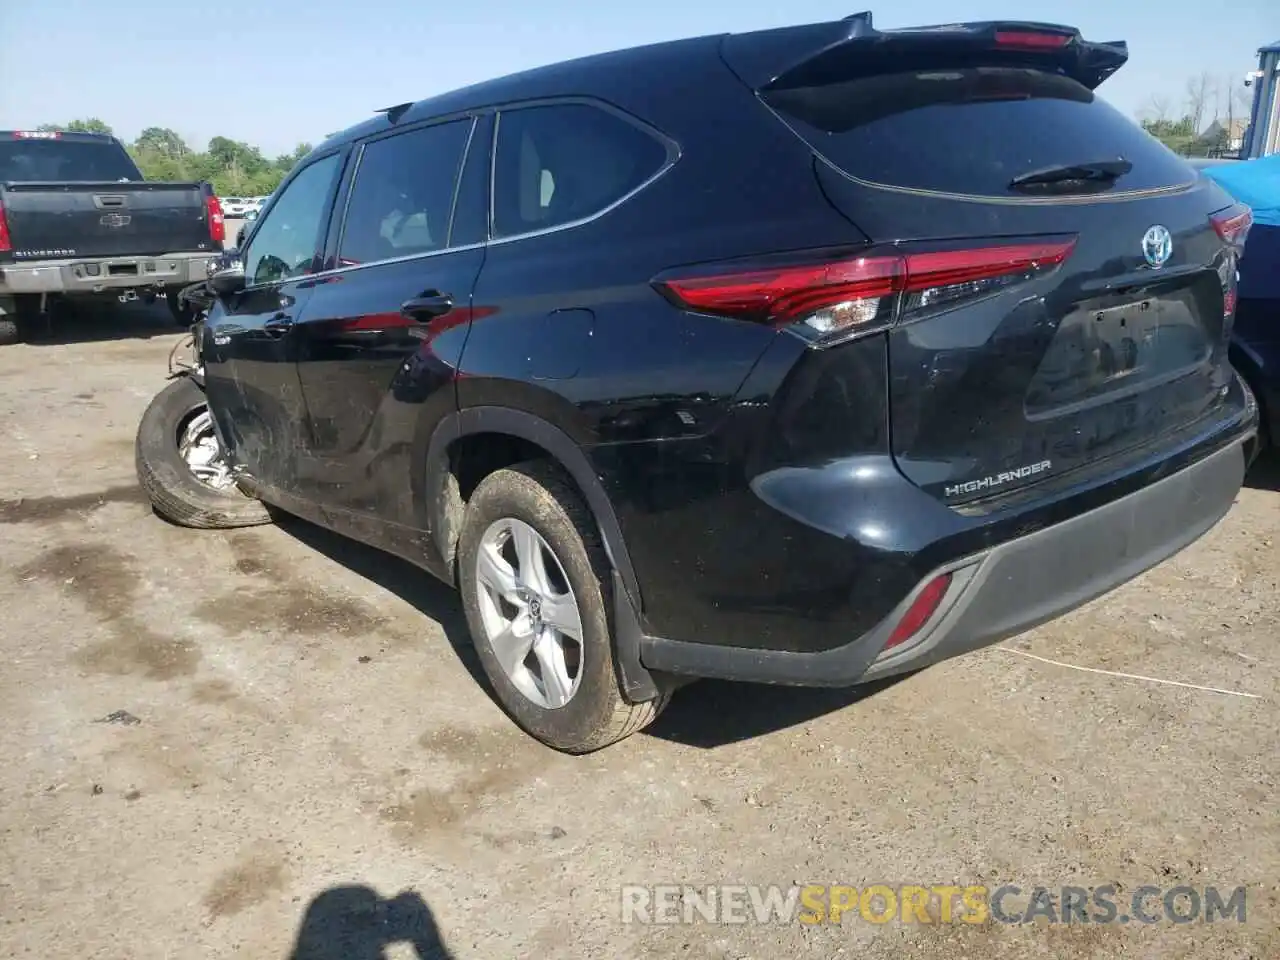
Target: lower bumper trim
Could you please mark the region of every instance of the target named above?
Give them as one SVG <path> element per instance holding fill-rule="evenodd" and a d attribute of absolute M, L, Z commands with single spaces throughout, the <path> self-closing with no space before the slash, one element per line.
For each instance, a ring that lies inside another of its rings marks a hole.
<path fill-rule="evenodd" d="M 1182 550 L 1212 528 L 1229 510 L 1243 483 L 1250 438 L 1235 438 L 1229 445 L 1176 473 L 1093 510 L 933 570 L 876 629 L 843 646 L 814 653 L 738 648 L 643 637 L 640 658 L 649 670 L 725 679 L 812 686 L 845 686 L 919 668 L 1006 639 L 1070 611 L 1124 583 Z M 904 647 L 882 652 L 891 632 L 926 585 L 938 575 L 951 571 L 959 573 L 931 622 Z"/>

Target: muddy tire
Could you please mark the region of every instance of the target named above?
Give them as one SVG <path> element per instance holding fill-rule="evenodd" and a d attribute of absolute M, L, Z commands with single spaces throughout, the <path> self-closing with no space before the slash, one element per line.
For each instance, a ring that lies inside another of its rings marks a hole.
<path fill-rule="evenodd" d="M 225 492 L 200 481 L 179 453 L 179 441 L 188 424 L 207 408 L 204 392 L 186 376 L 169 383 L 152 401 L 144 413 L 138 429 L 135 445 L 136 468 L 140 483 L 160 516 L 182 526 L 211 529 L 232 528 L 270 523 L 271 518 L 264 504 L 241 493 L 234 487 Z"/>
<path fill-rule="evenodd" d="M 667 706 L 669 692 L 650 702 L 631 703 L 622 695 L 614 660 L 610 566 L 593 519 L 570 480 L 551 463 L 536 460 L 493 472 L 479 484 L 466 505 L 458 552 L 459 580 L 465 613 L 477 653 L 501 706 L 522 729 L 547 745 L 568 753 L 583 754 L 619 741 L 648 725 Z M 549 625 L 569 621 L 574 625 L 566 632 L 551 630 L 561 641 L 560 665 L 573 661 L 567 681 L 546 685 L 544 631 Z M 536 583 L 550 584 L 536 609 L 526 596 L 512 604 L 500 599 L 492 582 L 513 576 L 503 582 L 537 600 L 540 595 Z M 520 642 L 509 639 L 523 630 L 498 630 L 508 616 L 530 629 L 527 654 L 519 655 Z M 541 560 L 533 565 L 516 560 L 520 543 L 532 544 Z M 485 573 L 477 566 L 485 550 Z"/>
<path fill-rule="evenodd" d="M 35 312 L 27 297 L 0 297 L 0 346 L 14 344 L 25 339 Z"/>

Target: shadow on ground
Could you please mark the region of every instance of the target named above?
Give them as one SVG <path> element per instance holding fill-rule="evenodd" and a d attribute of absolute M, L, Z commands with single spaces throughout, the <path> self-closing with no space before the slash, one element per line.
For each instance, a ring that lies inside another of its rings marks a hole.
<path fill-rule="evenodd" d="M 892 686 L 903 678 L 891 678 L 856 687 L 837 689 L 788 687 L 706 680 L 693 683 L 677 691 L 666 711 L 643 733 L 659 739 L 706 749 L 725 746 L 800 725 L 855 704 Z"/>
<path fill-rule="evenodd" d="M 124 305 L 109 299 L 57 303 L 47 315 L 34 321 L 23 333 L 24 342 L 33 347 L 44 347 L 128 339 L 147 339 L 179 333 L 184 329 L 175 322 L 163 298 L 149 305 L 141 301 Z"/>
<path fill-rule="evenodd" d="M 1273 447 L 1261 453 L 1248 473 L 1245 478 L 1245 486 L 1255 489 L 1269 491 L 1280 491 L 1280 450 Z"/>
<path fill-rule="evenodd" d="M 303 544 L 404 600 L 442 628 L 453 650 L 474 678 L 488 689 L 487 681 L 473 647 L 465 617 L 457 592 L 428 573 L 397 557 L 336 533 L 297 517 L 273 510 L 276 526 Z"/>
<path fill-rule="evenodd" d="M 385 948 L 395 944 L 407 944 L 413 947 L 419 960 L 451 960 L 452 955 L 445 944 L 430 909 L 423 898 L 416 891 L 406 891 L 385 900 L 374 889 L 363 885 L 342 885 L 325 890 L 312 900 L 303 916 L 289 960 L 386 960 Z"/>
<path fill-rule="evenodd" d="M 665 740 L 708 749 L 739 742 L 807 722 L 855 703 L 894 684 L 900 677 L 848 689 L 797 688 L 700 680 L 679 690 L 662 716 L 644 733 Z M 486 693 L 494 695 L 473 646 L 457 592 L 410 563 L 296 517 L 276 512 L 276 525 L 298 541 L 397 596 L 440 625 L 456 655 Z"/>

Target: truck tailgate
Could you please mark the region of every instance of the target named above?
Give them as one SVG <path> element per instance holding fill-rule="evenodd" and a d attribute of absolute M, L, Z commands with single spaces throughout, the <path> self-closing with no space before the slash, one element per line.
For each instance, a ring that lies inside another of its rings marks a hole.
<path fill-rule="evenodd" d="M 197 183 L 131 182 L 13 182 L 0 184 L 0 199 L 8 221 L 15 262 L 54 258 L 141 255 L 214 250 L 203 188 Z"/>

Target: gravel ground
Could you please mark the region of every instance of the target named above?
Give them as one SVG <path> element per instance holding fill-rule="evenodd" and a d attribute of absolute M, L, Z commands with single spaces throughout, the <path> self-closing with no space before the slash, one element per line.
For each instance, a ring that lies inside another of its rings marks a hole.
<path fill-rule="evenodd" d="M 870 690 L 816 692 L 703 683 L 684 689 L 658 725 L 611 749 L 580 759 L 553 754 L 517 732 L 484 692 L 454 595 L 410 567 L 300 522 L 229 533 L 182 530 L 157 519 L 141 499 L 133 473 L 133 431 L 178 337 L 156 308 L 79 317 L 48 342 L 0 349 L 0 705 L 0 955 L 91 958 L 243 957 L 247 958 L 504 957 L 770 958 L 796 956 L 1267 958 L 1280 957 L 1280 821 L 1275 800 L 1280 753 L 1280 492 L 1280 462 L 1264 463 L 1223 523 L 1190 549 L 1106 599 L 1009 643 Z M 855 912 L 839 925 L 622 923 L 622 884 L 802 884 L 1118 885 L 1121 904 L 1140 886 L 1247 887 L 1247 921 L 1102 925 L 869 923 Z M 1253 694 L 1253 698 L 1072 670 L 1024 656 Z"/>

